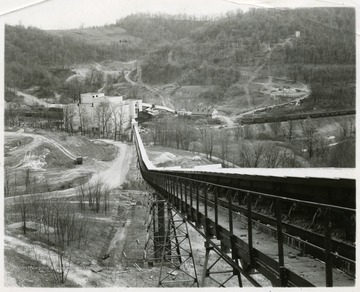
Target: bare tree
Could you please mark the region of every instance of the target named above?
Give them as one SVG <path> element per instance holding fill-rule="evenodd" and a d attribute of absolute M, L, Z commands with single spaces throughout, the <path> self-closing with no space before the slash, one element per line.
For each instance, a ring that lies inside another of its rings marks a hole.
<path fill-rule="evenodd" d="M 251 125 L 244 125 L 242 128 L 243 138 L 246 139 L 251 139 L 253 137 L 253 133 L 251 127 Z"/>
<path fill-rule="evenodd" d="M 78 190 L 79 204 L 79 205 L 81 212 L 84 212 L 85 210 L 85 204 L 86 196 L 85 187 L 82 185 L 81 184 Z"/>
<path fill-rule="evenodd" d="M 214 130 L 210 128 L 201 128 L 203 129 L 199 129 L 202 141 L 202 142 L 207 158 L 211 160 L 212 158 L 212 153 L 213 151 L 216 134 Z"/>
<path fill-rule="evenodd" d="M 168 139 L 168 140 L 173 141 L 175 142 L 177 149 L 181 148 L 182 149 L 188 150 L 190 143 L 191 142 L 195 140 L 195 135 L 193 126 L 190 124 L 185 120 L 181 118 L 179 118 L 175 120 L 173 119 L 168 119 L 167 118 L 166 123 L 169 127 L 167 127 Z"/>
<path fill-rule="evenodd" d="M 243 131 L 242 126 L 238 125 L 240 126 L 235 127 L 233 131 L 234 131 L 234 139 L 237 143 L 239 141 L 242 136 L 243 132 L 242 134 Z"/>
<path fill-rule="evenodd" d="M 102 190 L 103 194 L 103 200 L 104 202 L 103 207 L 105 214 L 106 215 L 109 210 L 110 206 L 109 202 L 110 190 L 109 188 L 104 186 Z"/>
<path fill-rule="evenodd" d="M 17 102 L 9 102 L 6 107 L 5 110 L 5 121 L 7 125 L 14 126 L 16 125 L 18 121 L 18 117 L 20 106 Z"/>
<path fill-rule="evenodd" d="M 119 139 L 122 140 L 123 138 L 125 127 L 126 116 L 126 112 L 124 110 L 123 105 L 111 105 L 112 117 L 111 115 L 112 119 L 114 128 L 114 139 L 115 141 Z"/>
<path fill-rule="evenodd" d="M 270 123 L 269 125 L 272 131 L 273 135 L 273 136 L 275 140 L 279 138 L 279 136 L 281 129 L 281 123 L 279 122 L 273 122 L 275 123 Z"/>
<path fill-rule="evenodd" d="M 295 122 L 291 120 L 287 122 L 286 122 L 282 125 L 281 130 L 282 134 L 286 140 L 291 141 L 295 138 L 296 132 Z"/>
<path fill-rule="evenodd" d="M 331 167 L 355 167 L 355 162 L 356 152 L 355 141 L 348 140 L 344 140 L 344 141 L 332 147 L 330 152 L 329 159 L 329 163 Z"/>
<path fill-rule="evenodd" d="M 219 135 L 218 134 L 218 138 L 220 149 L 220 157 L 224 166 L 226 166 L 226 161 L 228 158 L 229 148 L 230 138 L 230 134 L 229 132 L 225 130 L 226 131 L 221 131 Z"/>
<path fill-rule="evenodd" d="M 88 131 L 88 126 L 90 122 L 90 118 L 86 108 L 84 106 L 80 105 L 79 105 L 78 109 L 79 123 L 81 131 L 81 135 L 86 135 L 86 134 Z"/>
<path fill-rule="evenodd" d="M 63 108 L 64 120 L 64 127 L 66 132 L 74 133 L 74 119 L 76 115 L 74 105 L 68 105 Z"/>
<path fill-rule="evenodd" d="M 112 112 L 110 104 L 108 101 L 103 101 L 98 104 L 95 109 L 95 116 L 97 124 L 102 134 L 102 136 L 104 139 L 107 135 L 107 131 L 110 120 L 112 116 Z"/>
<path fill-rule="evenodd" d="M 316 146 L 317 140 L 316 133 L 317 135 L 317 129 L 316 125 L 310 117 L 308 117 L 305 121 L 301 123 L 303 134 L 305 146 L 309 155 L 310 160 L 314 154 L 314 150 Z"/>
<path fill-rule="evenodd" d="M 25 236 L 27 229 L 26 225 L 30 211 L 31 204 L 30 206 L 29 201 L 29 197 L 24 195 L 19 195 L 21 196 L 16 197 L 16 203 L 17 208 L 20 213 L 22 224 L 23 233 Z"/>
<path fill-rule="evenodd" d="M 268 144 L 266 144 L 265 149 L 263 155 L 263 159 L 265 163 L 266 167 L 271 168 L 275 168 L 279 166 L 280 162 L 279 158 L 281 153 L 280 151 L 274 144 L 270 143 Z"/>
<path fill-rule="evenodd" d="M 261 161 L 262 161 L 265 150 L 265 145 L 262 143 L 257 143 L 253 148 L 253 156 L 252 163 L 251 167 L 255 167 L 256 168 L 260 166 Z"/>
<path fill-rule="evenodd" d="M 196 133 L 194 128 L 192 125 L 185 121 L 184 121 L 179 124 L 179 125 L 181 133 L 181 148 L 187 150 L 189 149 L 190 143 L 196 140 Z"/>
<path fill-rule="evenodd" d="M 327 140 L 323 138 L 318 138 L 316 142 L 316 147 L 314 151 L 315 156 L 317 161 L 316 164 L 318 166 L 326 166 L 327 164 L 329 153 L 329 146 Z"/>
<path fill-rule="evenodd" d="M 32 176 L 31 174 L 31 170 L 30 168 L 26 168 L 25 171 L 25 192 L 26 194 L 30 193 L 31 185 L 31 180 Z"/>
<path fill-rule="evenodd" d="M 259 144 L 249 146 L 247 143 L 240 143 L 238 146 L 238 160 L 239 160 L 238 164 L 242 167 L 250 167 L 255 168 L 260 167 L 261 163 L 262 163 L 263 157 L 265 150 L 265 145 L 262 143 L 257 143 Z"/>
<path fill-rule="evenodd" d="M 297 157 L 295 153 L 288 149 L 285 149 L 282 153 L 281 157 L 280 158 L 280 164 L 282 167 L 286 167 L 291 168 L 299 167 L 299 163 Z"/>
<path fill-rule="evenodd" d="M 65 253 L 63 250 L 59 249 L 57 252 L 56 257 L 52 257 L 49 251 L 48 256 L 53 273 L 54 279 L 58 282 L 63 284 L 66 282 L 68 274 L 70 270 L 71 264 L 71 258 L 70 254 L 68 259 L 66 259 Z"/>

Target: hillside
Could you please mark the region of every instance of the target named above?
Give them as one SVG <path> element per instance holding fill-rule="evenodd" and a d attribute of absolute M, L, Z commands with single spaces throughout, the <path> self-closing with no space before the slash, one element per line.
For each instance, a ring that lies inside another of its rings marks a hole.
<path fill-rule="evenodd" d="M 243 84 L 253 84 L 254 77 L 272 78 L 266 82 L 272 83 L 274 77 L 309 84 L 312 92 L 312 106 L 328 108 L 343 108 L 354 107 L 355 101 L 355 38 L 354 9 L 320 9 L 266 10 L 261 9 L 251 10 L 247 13 L 238 12 L 219 20 L 206 23 L 183 39 L 159 44 L 154 50 L 150 51 L 142 64 L 142 82 L 154 84 L 175 83 L 181 86 L 217 86 L 207 91 L 206 96 L 212 103 L 214 98 L 218 105 L 228 101 L 253 98 L 258 99 L 265 98 L 261 88 L 254 86 L 245 88 Z M 300 37 L 295 37 L 295 31 L 300 31 Z M 241 106 L 241 102 L 230 106 Z M 249 106 L 257 107 L 254 103 Z"/>
<path fill-rule="evenodd" d="M 137 94 L 162 103 L 166 100 L 177 108 L 212 105 L 227 115 L 236 116 L 252 110 L 289 102 L 298 102 L 307 99 L 302 106 L 302 110 L 351 108 L 355 107 L 355 19 L 354 8 L 312 8 L 287 10 L 273 9 L 253 9 L 246 13 L 238 11 L 217 19 L 199 19 L 184 15 L 173 16 L 158 14 L 135 14 L 118 20 L 115 24 L 98 27 L 58 31 L 43 31 L 33 28 L 6 26 L 5 65 L 6 98 L 10 98 L 15 88 L 22 90 L 36 87 L 30 94 L 46 98 L 60 95 L 67 102 L 78 97 L 79 92 L 102 90 L 111 94 L 121 94 L 133 97 Z M 140 65 L 129 69 L 125 66 L 115 66 L 118 72 L 113 71 L 108 78 L 108 68 L 119 62 L 123 64 L 136 59 Z M 125 73 L 132 69 L 130 76 L 134 82 L 125 82 Z M 102 65 L 106 60 L 106 67 L 103 71 Z"/>
<path fill-rule="evenodd" d="M 75 73 L 72 69 L 76 64 L 89 63 L 103 60 L 112 59 L 117 57 L 117 51 L 113 49 L 110 45 L 102 44 L 90 44 L 81 39 L 75 38 L 68 34 L 60 35 L 52 35 L 45 31 L 31 27 L 27 28 L 20 26 L 13 26 L 5 25 L 5 97 L 7 100 L 11 99 L 16 89 L 22 90 L 36 87 L 35 93 L 38 97 L 50 98 L 59 93 L 66 97 L 73 97 L 74 94 L 78 94 L 79 88 L 71 88 L 65 82 L 68 77 Z"/>

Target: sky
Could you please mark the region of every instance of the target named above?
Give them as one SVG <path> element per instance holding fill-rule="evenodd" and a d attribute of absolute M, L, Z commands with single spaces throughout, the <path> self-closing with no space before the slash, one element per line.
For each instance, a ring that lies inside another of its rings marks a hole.
<path fill-rule="evenodd" d="M 26 26 L 34 26 L 43 29 L 67 29 L 92 26 L 98 26 L 115 23 L 116 20 L 127 15 L 139 12 L 148 12 L 155 13 L 160 12 L 170 14 L 186 14 L 198 16 L 218 16 L 226 14 L 226 12 L 241 9 L 246 11 L 250 8 L 262 7 L 266 8 L 275 7 L 340 6 L 348 5 L 353 6 L 359 4 L 354 0 L 342 0 L 337 1 L 327 0 L 248 0 L 244 1 L 238 0 L 0 0 L 0 17 L 5 23 L 14 25 L 19 24 Z"/>

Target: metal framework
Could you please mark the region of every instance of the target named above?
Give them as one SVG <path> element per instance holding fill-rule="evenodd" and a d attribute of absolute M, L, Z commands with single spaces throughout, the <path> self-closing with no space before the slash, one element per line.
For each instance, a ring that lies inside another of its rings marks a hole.
<path fill-rule="evenodd" d="M 284 230 L 283 213 L 289 214 L 289 210 L 284 211 L 282 207 L 289 199 L 225 187 L 170 175 L 158 174 L 143 171 L 144 178 L 177 210 L 182 213 L 198 232 L 203 235 L 212 250 L 216 252 L 235 270 L 235 274 L 241 274 L 255 286 L 261 286 L 252 276 L 252 270 L 255 269 L 271 281 L 274 286 L 314 286 L 310 282 L 285 267 L 284 262 L 284 239 L 290 236 Z M 266 219 L 276 228 L 274 234 L 277 240 L 278 250 L 278 260 L 273 259 L 254 247 L 253 240 L 253 217 L 258 214 L 256 206 L 260 195 L 270 198 L 272 202 L 269 212 L 273 212 Z M 309 245 L 306 249 L 317 248 L 322 256 L 326 266 L 326 274 L 325 283 L 327 287 L 333 285 L 332 269 L 335 258 L 340 259 L 332 250 L 331 230 L 330 217 L 332 212 L 340 211 L 332 206 L 316 204 L 316 209 L 321 208 L 324 215 L 325 236 L 323 236 L 324 248 L 319 248 Z M 233 234 L 234 217 L 240 213 L 244 214 L 247 221 L 247 242 Z M 228 218 L 228 226 L 224 227 L 219 224 L 219 216 L 222 205 L 227 206 Z M 231 256 L 224 252 L 224 248 L 231 251 Z M 305 206 L 314 206 L 309 202 L 304 202 Z M 221 246 L 219 247 L 214 238 L 220 241 Z M 210 217 L 210 208 L 214 214 Z M 241 260 L 241 265 L 236 261 Z M 344 211 L 347 208 L 339 208 Z M 198 227 L 203 225 L 203 229 Z"/>
<path fill-rule="evenodd" d="M 144 259 L 149 267 L 153 267 L 157 263 L 161 262 L 161 257 L 164 243 L 165 239 L 165 230 L 166 226 L 165 217 L 165 201 L 157 199 L 156 192 L 149 199 L 148 206 L 149 204 L 149 215 L 148 222 L 145 222 L 147 233 L 147 238 L 145 246 L 144 255 Z"/>
<path fill-rule="evenodd" d="M 150 205 L 150 212 L 149 221 L 147 224 L 147 230 L 148 238 L 145 247 L 145 260 L 149 266 L 154 266 L 155 263 L 160 264 L 159 280 L 158 287 L 190 287 L 199 286 L 188 228 L 186 220 L 177 213 L 166 200 L 163 200 L 159 194 L 153 193 L 153 201 Z"/>
<path fill-rule="evenodd" d="M 143 160 L 140 147 L 137 145 L 140 169 L 143 177 L 170 206 L 180 214 L 193 227 L 203 236 L 206 242 L 206 253 L 204 267 L 201 280 L 201 285 L 205 284 L 206 279 L 215 279 L 214 275 L 219 272 L 229 272 L 229 279 L 236 277 L 239 286 L 242 286 L 242 277 L 246 278 L 253 286 L 261 286 L 253 275 L 255 271 L 263 275 L 271 282 L 273 286 L 308 287 L 315 285 L 285 266 L 284 244 L 290 244 L 295 241 L 308 253 L 314 254 L 325 263 L 325 275 L 322 285 L 329 287 L 333 286 L 333 266 L 347 265 L 355 272 L 355 247 L 342 245 L 332 239 L 332 217 L 337 215 L 344 216 L 355 216 L 355 209 L 287 198 L 282 187 L 277 188 L 276 194 L 254 191 L 248 188 L 232 187 L 211 182 L 178 175 L 174 172 L 164 172 L 149 170 Z M 313 222 L 322 220 L 323 234 L 316 234 L 287 223 L 286 218 L 291 217 L 297 208 L 301 208 L 313 215 Z M 253 226 L 267 230 L 276 240 L 278 257 L 274 258 L 259 250 L 253 240 Z M 240 221 L 244 224 L 246 232 L 246 239 L 234 233 L 235 227 Z M 229 268 L 218 271 L 214 268 L 220 260 L 226 262 Z M 164 256 L 169 250 L 170 240 L 164 240 L 163 251 Z M 213 264 L 209 264 L 210 254 L 220 257 Z M 214 281 L 221 287 L 226 285 L 226 281 Z M 309 242 L 295 238 L 298 236 L 309 238 Z M 225 226 L 224 222 L 224 216 L 228 217 Z M 164 234 L 163 239 L 169 236 Z"/>
<path fill-rule="evenodd" d="M 225 251 L 220 252 L 214 248 L 209 242 L 205 242 L 206 251 L 203 270 L 201 281 L 201 286 L 204 287 L 206 286 L 205 282 L 208 278 L 219 287 L 226 287 L 225 285 L 229 282 L 235 277 L 237 281 L 237 285 L 241 287 L 243 286 L 242 282 L 241 275 L 238 270 L 232 267 L 223 259 L 223 255 Z M 226 275 L 228 276 L 224 279 L 219 279 L 215 276 L 219 274 Z M 224 264 L 217 269 L 217 265 L 222 262 L 225 262 L 225 267 L 228 267 L 228 269 L 224 269 Z M 239 259 L 235 257 L 233 260 L 235 264 L 239 265 Z M 211 254 L 216 257 L 211 264 L 209 262 L 211 259 Z"/>

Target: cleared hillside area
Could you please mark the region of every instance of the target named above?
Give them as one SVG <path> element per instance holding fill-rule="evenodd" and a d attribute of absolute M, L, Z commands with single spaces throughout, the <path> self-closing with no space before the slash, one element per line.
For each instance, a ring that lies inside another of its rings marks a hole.
<path fill-rule="evenodd" d="M 128 34 L 126 30 L 120 27 L 113 27 L 107 26 L 109 27 L 99 27 L 78 29 L 66 30 L 67 31 L 61 30 L 47 30 L 48 33 L 55 36 L 66 37 L 70 37 L 78 39 L 87 43 L 111 45 L 117 43 L 130 43 L 133 45 L 139 45 L 143 42 L 141 39 L 134 36 Z"/>

